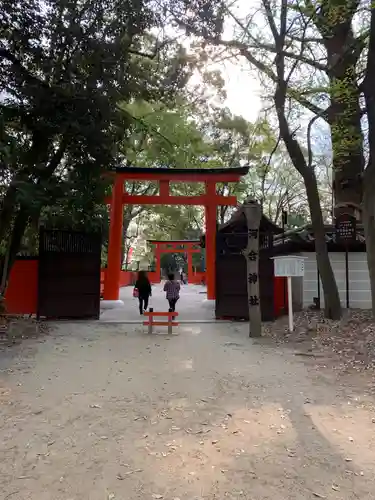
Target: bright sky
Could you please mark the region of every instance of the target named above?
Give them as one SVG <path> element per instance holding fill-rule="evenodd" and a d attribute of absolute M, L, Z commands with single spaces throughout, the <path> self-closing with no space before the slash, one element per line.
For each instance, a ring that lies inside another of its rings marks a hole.
<path fill-rule="evenodd" d="M 261 88 L 256 78 L 256 74 L 252 74 L 250 70 L 250 66 L 246 61 L 240 59 L 227 60 L 220 63 L 209 63 L 205 70 L 212 71 L 220 71 L 221 75 L 225 82 L 225 87 L 227 98 L 223 105 L 231 110 L 233 114 L 242 116 L 250 122 L 254 122 L 257 118 L 261 109 Z M 190 82 L 194 85 L 198 84 L 201 80 L 198 74 L 194 74 Z"/>
<path fill-rule="evenodd" d="M 261 95 L 261 89 L 254 73 L 250 71 L 250 64 L 243 58 L 237 58 L 218 65 L 226 82 L 227 100 L 226 104 L 234 114 L 242 115 L 246 119 L 250 121 L 256 120 L 259 114 L 261 107 L 261 101 L 259 96 Z M 257 3 L 257 0 L 236 0 L 231 3 L 231 9 L 235 14 L 241 18 L 246 18 Z M 233 21 L 227 19 L 224 26 L 223 39 L 232 39 L 234 27 Z"/>
<path fill-rule="evenodd" d="M 250 71 L 250 64 L 242 57 L 227 60 L 221 63 L 209 64 L 209 70 L 219 70 L 226 84 L 227 99 L 225 104 L 234 114 L 243 116 L 247 120 L 252 122 L 256 120 L 261 109 L 261 89 L 255 73 Z M 232 4 L 232 9 L 241 17 L 245 18 L 258 0 L 235 0 Z M 233 35 L 234 26 L 232 21 L 226 20 L 223 35 L 223 39 L 231 39 Z"/>
<path fill-rule="evenodd" d="M 239 61 L 227 61 L 219 65 L 224 79 L 226 83 L 227 99 L 226 104 L 234 114 L 240 115 L 249 121 L 256 121 L 261 108 L 260 91 L 260 87 L 255 77 L 250 74 L 249 69 L 249 64 L 245 61 L 237 60 Z"/>

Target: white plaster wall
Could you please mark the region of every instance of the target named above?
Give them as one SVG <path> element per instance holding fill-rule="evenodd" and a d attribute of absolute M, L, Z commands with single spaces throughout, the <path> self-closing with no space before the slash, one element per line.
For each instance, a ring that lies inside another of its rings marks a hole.
<path fill-rule="evenodd" d="M 371 299 L 369 275 L 366 257 L 366 253 L 349 253 L 348 257 L 349 267 L 349 292 L 350 308 L 356 308 L 367 309 L 371 307 Z M 303 306 L 307 307 L 313 304 L 313 298 L 318 296 L 316 256 L 314 252 L 300 254 L 305 257 L 305 275 L 303 281 Z M 342 306 L 346 308 L 346 290 L 345 267 L 345 253 L 333 252 L 329 254 L 339 291 L 340 298 Z M 321 306 L 324 307 L 324 299 L 322 285 L 320 281 L 321 299 Z"/>

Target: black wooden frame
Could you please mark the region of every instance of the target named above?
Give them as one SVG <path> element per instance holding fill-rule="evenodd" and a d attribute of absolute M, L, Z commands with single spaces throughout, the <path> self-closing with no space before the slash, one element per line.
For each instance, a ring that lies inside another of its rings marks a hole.
<path fill-rule="evenodd" d="M 39 236 L 38 303 L 37 316 L 52 319 L 99 319 L 100 313 L 101 246 L 101 233 L 87 233 L 63 230 L 48 230 L 41 228 Z"/>
<path fill-rule="evenodd" d="M 239 232 L 219 233 L 217 234 L 216 249 L 216 300 L 215 315 L 217 319 L 226 318 L 241 320 L 249 320 L 247 289 L 247 275 L 246 260 L 241 251 L 247 246 L 247 233 Z M 260 300 L 262 321 L 271 321 L 275 319 L 274 306 L 274 266 L 272 258 L 273 252 L 273 233 L 260 231 L 259 277 Z"/>

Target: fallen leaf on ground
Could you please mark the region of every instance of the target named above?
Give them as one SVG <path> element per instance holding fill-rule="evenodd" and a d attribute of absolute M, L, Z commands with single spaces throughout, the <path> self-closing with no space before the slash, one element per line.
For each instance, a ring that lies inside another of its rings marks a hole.
<path fill-rule="evenodd" d="M 142 469 L 136 469 L 134 470 L 128 471 L 124 473 L 120 473 L 116 476 L 118 480 L 123 480 L 128 476 L 134 473 L 142 472 Z"/>

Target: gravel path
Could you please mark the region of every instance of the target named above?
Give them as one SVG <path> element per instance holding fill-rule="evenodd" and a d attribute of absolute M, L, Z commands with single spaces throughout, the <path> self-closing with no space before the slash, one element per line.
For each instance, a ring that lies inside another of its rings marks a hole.
<path fill-rule="evenodd" d="M 28 340 L 17 347 L 2 353 L 0 359 L 0 498 L 15 500 L 177 500 L 211 499 L 282 500 L 326 498 L 334 500 L 374 499 L 375 425 L 370 402 L 365 400 L 361 387 L 340 386 L 330 371 L 315 371 L 310 361 L 294 355 L 290 349 L 248 339 L 243 328 L 227 325 L 183 325 L 173 337 L 162 335 L 149 336 L 137 325 L 59 324 L 46 339 Z"/>

